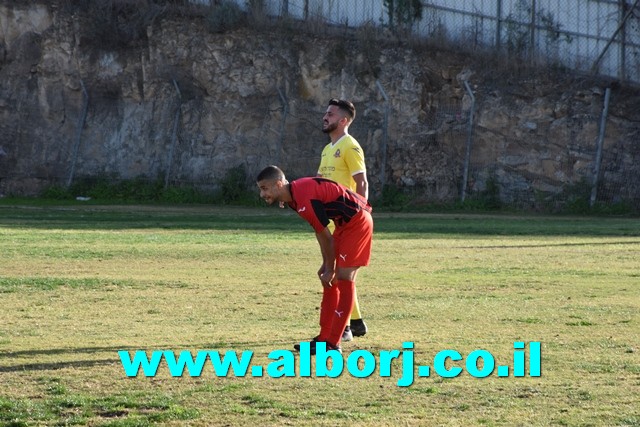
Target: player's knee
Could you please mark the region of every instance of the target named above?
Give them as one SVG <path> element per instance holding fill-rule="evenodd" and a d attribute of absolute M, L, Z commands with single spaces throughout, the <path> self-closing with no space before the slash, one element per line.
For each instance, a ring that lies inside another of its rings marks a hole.
<path fill-rule="evenodd" d="M 359 267 L 339 267 L 336 272 L 336 277 L 338 280 L 342 280 L 355 281 Z"/>

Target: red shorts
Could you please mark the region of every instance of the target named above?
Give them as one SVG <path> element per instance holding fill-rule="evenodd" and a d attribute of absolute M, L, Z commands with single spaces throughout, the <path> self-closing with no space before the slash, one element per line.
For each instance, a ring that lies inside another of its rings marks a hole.
<path fill-rule="evenodd" d="M 333 234 L 334 248 L 336 256 L 336 268 L 341 267 L 346 268 L 368 266 L 370 259 L 372 243 L 373 227 L 373 221 L 371 215 L 368 211 L 362 210 L 345 225 L 341 227 L 336 227 Z"/>

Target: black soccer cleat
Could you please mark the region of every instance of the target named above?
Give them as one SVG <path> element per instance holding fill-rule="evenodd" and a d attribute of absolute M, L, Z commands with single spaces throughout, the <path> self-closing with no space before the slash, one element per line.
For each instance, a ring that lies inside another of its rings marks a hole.
<path fill-rule="evenodd" d="M 315 355 L 316 353 L 316 344 L 320 341 L 309 341 L 310 355 Z M 326 343 L 326 350 L 335 350 L 339 352 L 340 353 L 342 353 L 342 350 L 340 346 L 335 346 L 328 343 Z M 301 344 L 296 344 L 295 343 L 294 348 L 296 351 L 300 351 Z"/>
<path fill-rule="evenodd" d="M 368 331 L 368 329 L 365 323 L 362 319 L 351 319 L 350 324 L 350 328 L 351 332 L 354 337 L 360 337 L 366 335 Z"/>

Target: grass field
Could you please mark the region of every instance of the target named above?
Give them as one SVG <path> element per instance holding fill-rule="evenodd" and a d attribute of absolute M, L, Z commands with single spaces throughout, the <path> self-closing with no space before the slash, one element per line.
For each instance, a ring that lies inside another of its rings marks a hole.
<path fill-rule="evenodd" d="M 209 207 L 91 206 L 13 206 L 0 204 L 0 425 L 110 425 L 114 426 L 175 425 L 391 425 L 512 426 L 517 425 L 640 426 L 640 223 L 639 219 L 376 213 L 373 262 L 359 274 L 360 301 L 370 333 L 343 345 L 345 358 L 357 348 L 374 353 L 401 348 L 404 341 L 414 342 L 416 364 L 430 364 L 438 351 L 451 348 L 465 355 L 479 348 L 491 352 L 498 364 L 511 362 L 514 341 L 542 342 L 541 377 L 476 378 L 464 372 L 456 378 L 417 378 L 411 387 L 399 387 L 400 365 L 386 378 L 375 373 L 367 378 L 354 378 L 346 372 L 338 378 L 215 377 L 210 365 L 199 377 L 174 377 L 161 368 L 155 377 L 126 378 L 117 350 L 253 350 L 253 364 L 267 365 L 269 351 L 292 348 L 293 343 L 316 335 L 321 286 L 315 275 L 321 259 L 311 228 L 291 211 Z"/>

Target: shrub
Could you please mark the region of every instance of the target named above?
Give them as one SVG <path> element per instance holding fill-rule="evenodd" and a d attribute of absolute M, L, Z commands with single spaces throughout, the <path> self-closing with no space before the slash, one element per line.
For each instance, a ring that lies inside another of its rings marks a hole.
<path fill-rule="evenodd" d="M 249 198 L 249 192 L 247 189 L 247 174 L 243 165 L 238 165 L 238 166 L 228 169 L 223 178 L 218 181 L 219 187 L 219 198 L 222 203 L 227 204 L 240 201 Z"/>
<path fill-rule="evenodd" d="M 384 208 L 387 208 L 392 211 L 400 211 L 407 207 L 410 201 L 409 196 L 400 188 L 394 184 L 388 184 L 383 187 L 382 193 L 380 197 L 374 204 Z"/>
<path fill-rule="evenodd" d="M 73 196 L 68 189 L 63 186 L 58 185 L 54 185 L 47 188 L 42 192 L 40 196 L 45 199 L 62 200 L 68 200 L 73 198 Z"/>
<path fill-rule="evenodd" d="M 73 7 L 80 12 L 81 21 L 80 32 L 81 41 L 103 48 L 118 48 L 134 46 L 136 42 L 146 41 L 147 28 L 155 18 L 163 12 L 164 8 L 152 1 L 144 0 L 86 0 Z"/>
<path fill-rule="evenodd" d="M 237 28 L 243 24 L 245 17 L 238 5 L 230 1 L 223 0 L 219 3 L 213 3 L 206 18 L 208 29 L 211 33 L 223 33 Z"/>
<path fill-rule="evenodd" d="M 387 13 L 390 27 L 408 30 L 412 27 L 415 22 L 420 20 L 422 17 L 423 6 L 421 0 L 384 0 L 383 4 Z"/>

